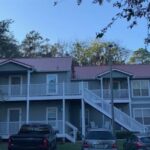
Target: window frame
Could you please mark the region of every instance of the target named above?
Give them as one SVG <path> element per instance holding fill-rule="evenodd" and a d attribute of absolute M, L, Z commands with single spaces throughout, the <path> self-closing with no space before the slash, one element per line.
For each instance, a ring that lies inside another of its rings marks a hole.
<path fill-rule="evenodd" d="M 58 78 L 57 74 L 47 74 L 46 79 L 46 84 L 47 84 L 46 88 L 47 86 L 46 91 L 47 95 L 56 95 L 58 92 Z M 56 83 L 54 84 L 56 84 L 55 88 L 55 92 L 50 92 L 49 87 L 49 76 L 55 77 L 56 81 Z"/>
<path fill-rule="evenodd" d="M 132 80 L 132 97 L 140 97 L 138 98 L 143 97 L 149 97 L 150 95 L 150 91 L 149 90 L 150 86 L 149 83 L 150 85 L 149 80 L 137 80 Z M 144 96 L 143 94 L 142 96 L 142 91 L 144 88 L 143 89 L 141 85 L 143 84 L 140 82 L 144 82 L 142 81 L 147 81 L 147 87 L 148 85 L 147 91 L 148 89 L 148 95 Z M 139 95 L 134 95 L 134 89 L 135 91 L 134 84 L 135 81 L 138 82 L 139 82 L 140 85 L 138 89 L 136 90 L 140 90 Z"/>

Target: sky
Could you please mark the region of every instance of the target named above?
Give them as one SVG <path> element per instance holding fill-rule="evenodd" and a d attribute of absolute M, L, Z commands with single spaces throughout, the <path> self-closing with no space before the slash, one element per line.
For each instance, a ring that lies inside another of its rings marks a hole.
<path fill-rule="evenodd" d="M 83 2 L 79 7 L 76 3 L 76 0 L 59 0 L 58 6 L 53 6 L 54 0 L 0 0 L 0 20 L 11 19 L 15 22 L 11 25 L 10 29 L 13 33 L 16 39 L 21 42 L 25 37 L 26 34 L 32 30 L 39 32 L 44 38 L 49 38 L 51 43 L 59 42 L 72 42 L 77 40 L 81 41 L 85 41 L 94 40 L 98 32 L 109 23 L 111 19 L 118 11 L 112 7 L 111 3 L 105 2 L 101 7 L 97 4 L 92 4 L 92 0 L 83 0 Z M 119 44 L 123 47 L 129 50 L 133 51 L 139 48 L 143 48 L 145 47 L 144 43 L 144 39 L 147 34 L 146 23 L 144 20 L 140 20 L 138 25 L 132 30 L 128 28 L 129 24 L 124 20 L 120 19 L 109 29 L 102 39 L 102 41 L 108 41 L 115 42 Z"/>

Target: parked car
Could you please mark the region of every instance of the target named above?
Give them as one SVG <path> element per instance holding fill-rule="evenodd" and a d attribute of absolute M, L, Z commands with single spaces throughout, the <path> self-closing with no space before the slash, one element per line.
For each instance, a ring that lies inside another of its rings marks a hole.
<path fill-rule="evenodd" d="M 46 124 L 25 124 L 20 128 L 20 132 L 19 130 L 18 134 L 10 136 L 8 142 L 8 150 L 42 150 L 52 150 L 56 149 L 57 144 L 56 141 L 56 134 L 55 130 L 50 126 L 52 125 Z"/>
<path fill-rule="evenodd" d="M 150 135 L 142 134 L 134 134 L 132 135 L 128 138 L 126 140 L 124 144 L 123 145 L 123 149 L 126 150 L 150 150 Z"/>
<path fill-rule="evenodd" d="M 110 131 L 105 129 L 91 129 L 89 130 L 88 131 L 88 132 L 83 142 L 82 146 L 82 150 L 117 150 L 116 140 L 115 139 Z"/>

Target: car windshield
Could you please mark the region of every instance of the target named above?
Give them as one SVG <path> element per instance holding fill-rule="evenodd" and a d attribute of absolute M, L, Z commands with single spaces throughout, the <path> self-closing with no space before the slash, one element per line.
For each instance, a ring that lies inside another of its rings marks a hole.
<path fill-rule="evenodd" d="M 112 136 L 111 132 L 107 131 L 91 131 L 87 134 L 86 139 L 90 139 L 103 140 L 107 140 L 114 139 L 113 134 Z"/>
<path fill-rule="evenodd" d="M 25 125 L 23 126 L 22 126 L 19 132 L 20 133 L 37 133 L 46 134 L 47 133 L 48 135 L 49 131 L 48 127 L 44 126 L 35 126 Z"/>
<path fill-rule="evenodd" d="M 150 143 L 150 137 L 142 137 L 140 138 L 143 143 Z"/>

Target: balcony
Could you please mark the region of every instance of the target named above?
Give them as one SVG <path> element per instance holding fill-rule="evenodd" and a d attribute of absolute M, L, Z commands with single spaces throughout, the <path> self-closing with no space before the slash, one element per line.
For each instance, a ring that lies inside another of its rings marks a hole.
<path fill-rule="evenodd" d="M 82 83 L 80 82 L 76 82 L 75 83 L 71 83 L 47 84 L 30 84 L 29 89 L 29 95 L 30 99 L 56 99 L 62 99 L 63 97 L 67 99 L 67 98 L 71 98 L 75 99 L 77 98 L 81 98 L 82 94 Z M 27 94 L 27 85 L 25 84 L 21 85 L 0 85 L 0 99 L 8 99 L 8 100 L 12 99 L 16 100 L 22 99 L 26 100 Z M 115 100 L 122 100 L 122 99 L 126 100 L 128 99 L 129 101 L 129 93 L 128 89 L 114 89 L 113 92 L 113 96 Z M 110 89 L 102 89 L 104 90 L 98 89 L 94 89 L 96 90 L 90 90 L 95 94 L 99 96 L 99 97 L 103 99 L 110 100 L 111 96 L 111 94 Z M 85 89 L 87 87 L 85 83 L 84 85 Z"/>
<path fill-rule="evenodd" d="M 114 89 L 113 92 L 113 98 L 118 100 L 119 99 L 129 99 L 129 90 L 127 89 Z M 95 89 L 97 90 L 92 90 L 93 94 L 94 93 L 103 99 L 107 99 L 106 100 L 108 99 L 109 101 L 111 97 L 111 93 L 110 89 L 105 89 L 101 90 L 99 89 Z"/>
<path fill-rule="evenodd" d="M 81 96 L 82 92 L 81 91 L 81 83 L 77 82 L 79 83 L 70 83 L 48 84 L 30 84 L 29 89 L 29 96 L 32 100 L 32 98 L 43 97 L 50 97 L 55 98 L 53 97 L 59 98 L 57 97 L 62 98 L 63 96 L 66 97 L 77 96 Z M 27 84 L 24 84 L 20 85 L 0 85 L 0 99 L 11 99 L 20 98 L 25 99 L 27 96 Z"/>

